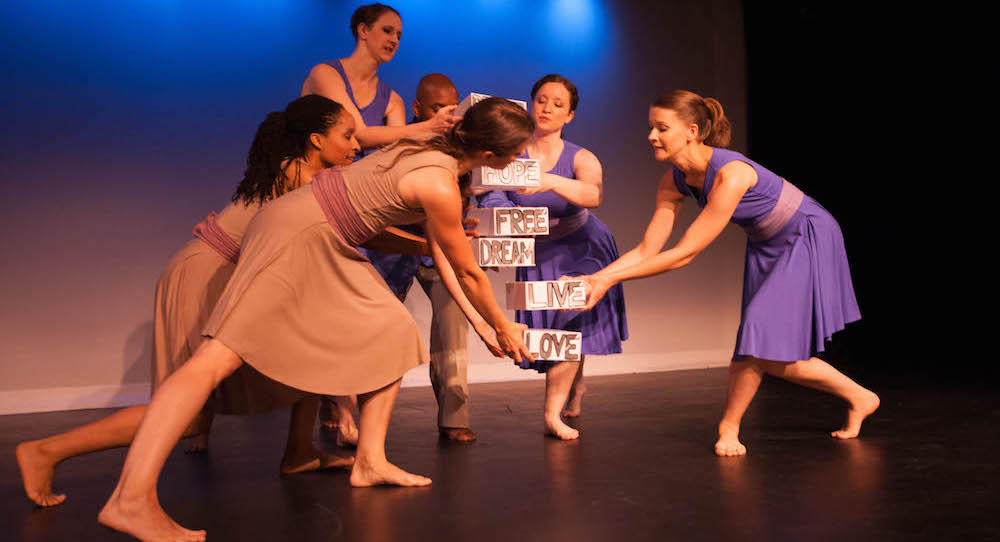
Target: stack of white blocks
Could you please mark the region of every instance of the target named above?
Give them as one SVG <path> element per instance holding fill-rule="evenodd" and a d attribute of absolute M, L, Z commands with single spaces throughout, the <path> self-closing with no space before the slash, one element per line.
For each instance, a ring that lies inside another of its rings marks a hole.
<path fill-rule="evenodd" d="M 549 220 L 547 207 L 473 208 L 468 216 L 479 220 L 476 230 L 481 236 L 471 241 L 480 267 L 518 267 L 535 265 L 535 236 L 549 235 Z M 587 303 L 583 281 L 579 280 L 514 282 L 506 285 L 507 308 L 517 310 L 550 310 L 582 308 Z M 540 185 L 541 175 L 539 160 L 517 159 L 502 170 L 483 167 L 471 171 L 471 189 L 476 193 L 498 190 L 516 190 Z M 582 354 L 582 334 L 578 332 L 544 329 L 527 329 L 524 338 L 526 345 L 536 360 L 560 361 L 579 361 Z M 475 103 L 490 96 L 473 92 L 461 102 L 454 114 L 461 115 Z M 525 102 L 511 100 L 525 108 Z"/>

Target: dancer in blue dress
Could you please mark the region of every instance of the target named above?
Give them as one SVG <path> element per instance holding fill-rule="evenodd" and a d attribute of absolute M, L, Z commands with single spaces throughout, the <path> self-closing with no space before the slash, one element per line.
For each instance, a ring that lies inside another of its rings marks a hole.
<path fill-rule="evenodd" d="M 747 449 L 738 439 L 740 422 L 765 373 L 838 396 L 849 403 L 846 423 L 830 435 L 844 439 L 858 437 L 863 420 L 879 407 L 879 397 L 815 356 L 823 350 L 833 334 L 861 317 L 853 289 L 842 233 L 835 219 L 815 200 L 803 194 L 798 188 L 739 153 L 727 149 L 731 128 L 718 101 L 685 91 L 672 91 L 660 97 L 650 109 L 650 140 L 656 160 L 673 164 L 673 168 L 660 181 L 654 213 L 641 244 L 598 273 L 585 278 L 590 288 L 588 306 L 595 305 L 609 288 L 623 281 L 667 272 L 687 265 L 718 236 L 729 221 L 740 226 L 748 233 L 741 322 L 729 375 L 727 402 L 714 451 L 719 455 L 744 455 Z M 681 202 L 692 196 L 703 210 L 674 247 L 660 253 L 672 230 Z"/>
<path fill-rule="evenodd" d="M 480 207 L 547 207 L 552 224 L 550 236 L 536 239 L 536 267 L 516 268 L 517 281 L 555 280 L 565 276 L 577 276 L 595 273 L 619 257 L 618 250 L 609 229 L 586 209 L 596 207 L 601 203 L 603 191 L 601 164 L 593 153 L 561 138 L 562 128 L 574 118 L 579 96 L 574 84 L 560 75 L 550 74 L 537 81 L 532 89 L 532 114 L 537 126 L 522 158 L 539 159 L 544 173 L 540 186 L 514 192 L 492 192 L 480 197 Z M 515 320 L 532 328 L 580 331 L 583 337 L 582 353 L 600 355 L 619 353 L 628 334 L 622 288 L 617 286 L 590 312 L 547 311 L 517 311 Z M 545 426 L 547 433 L 562 439 L 576 439 L 580 432 L 562 422 L 560 415 L 574 417 L 580 414 L 582 397 L 586 390 L 583 380 L 583 356 L 580 362 L 523 362 L 521 368 L 546 372 Z"/>

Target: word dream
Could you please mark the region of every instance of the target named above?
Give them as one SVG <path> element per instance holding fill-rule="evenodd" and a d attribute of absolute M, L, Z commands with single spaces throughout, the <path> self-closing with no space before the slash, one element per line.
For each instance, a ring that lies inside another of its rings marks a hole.
<path fill-rule="evenodd" d="M 556 280 L 554 281 L 529 281 L 506 283 L 506 303 L 508 309 L 523 310 L 582 309 L 586 304 L 586 295 L 583 280 Z"/>
<path fill-rule="evenodd" d="M 524 335 L 524 342 L 532 356 L 537 360 L 554 361 L 580 361 L 582 352 L 582 334 L 578 332 L 547 329 L 526 329 Z"/>
<path fill-rule="evenodd" d="M 479 222 L 474 230 L 483 236 L 501 236 L 505 237 L 549 235 L 549 213 L 547 207 L 497 207 L 495 208 L 482 208 L 469 210 L 468 218 L 477 218 Z"/>
<path fill-rule="evenodd" d="M 481 238 L 471 239 L 472 247 L 477 259 L 477 264 L 481 267 L 529 267 L 535 265 L 535 250 L 533 238 Z"/>
<path fill-rule="evenodd" d="M 471 106 L 492 96 L 480 93 L 471 93 L 460 102 L 452 114 L 454 116 L 462 117 Z M 519 100 L 508 100 L 518 105 L 527 110 L 527 103 Z"/>

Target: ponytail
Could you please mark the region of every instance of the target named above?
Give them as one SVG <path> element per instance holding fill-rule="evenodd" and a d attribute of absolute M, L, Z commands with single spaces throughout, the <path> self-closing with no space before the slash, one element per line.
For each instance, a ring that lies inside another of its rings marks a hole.
<path fill-rule="evenodd" d="M 661 96 L 653 103 L 653 107 L 672 110 L 685 121 L 698 126 L 698 140 L 710 146 L 724 148 L 728 147 L 731 141 L 731 124 L 725 115 L 721 104 L 713 98 L 704 98 L 692 92 L 681 90 L 673 90 Z"/>

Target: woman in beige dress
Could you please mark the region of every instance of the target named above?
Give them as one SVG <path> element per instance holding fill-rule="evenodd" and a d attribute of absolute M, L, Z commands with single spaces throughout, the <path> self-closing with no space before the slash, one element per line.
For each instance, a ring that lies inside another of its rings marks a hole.
<path fill-rule="evenodd" d="M 355 122 L 339 103 L 313 94 L 291 102 L 284 111 L 271 113 L 260 125 L 249 152 L 247 169 L 231 203 L 217 216 L 214 212 L 194 229 L 195 237 L 170 260 L 157 283 L 154 308 L 153 391 L 188 359 L 202 341 L 201 332 L 236 267 L 240 244 L 248 223 L 264 203 L 285 192 L 309 183 L 316 171 L 335 165 L 349 164 L 359 146 L 354 136 Z M 248 415 L 294 403 L 289 438 L 281 464 L 283 474 L 334 466 L 349 467 L 354 460 L 325 454 L 312 445 L 312 432 L 318 399 L 269 379 L 246 365 L 221 382 L 194 420 L 184 428 L 183 437 L 204 438 L 213 413 Z M 52 493 L 52 483 L 56 466 L 65 459 L 100 450 L 130 445 L 148 405 L 140 405 L 122 409 L 99 421 L 45 439 L 21 443 L 15 450 L 27 496 L 41 507 L 63 503 L 65 495 Z M 194 447 L 203 449 L 204 441 Z"/>
<path fill-rule="evenodd" d="M 257 215 L 247 229 L 236 270 L 203 332 L 208 338 L 188 361 L 158 389 L 130 450 L 116 489 L 98 516 L 101 523 L 144 540 L 205 540 L 205 531 L 188 531 L 169 518 L 157 502 L 157 479 L 170 450 L 218 383 L 246 362 L 260 372 L 297 389 L 327 395 L 359 395 L 359 442 L 349 482 L 356 487 L 384 484 L 416 486 L 429 485 L 432 480 L 401 470 L 386 459 L 384 444 L 391 412 L 404 373 L 429 358 L 414 321 L 356 246 L 391 224 L 423 223 L 438 270 L 454 272 L 470 302 L 494 329 L 500 350 L 515 360 L 532 359 L 522 340 L 525 326 L 508 321 L 493 296 L 487 276 L 476 262 L 462 226 L 463 203 L 459 178 L 478 166 L 502 168 L 522 152 L 534 126 L 526 110 L 504 99 L 491 98 L 474 105 L 446 135 L 423 140 L 405 139 L 350 166 L 326 170 L 316 175 L 313 183 L 274 201 Z"/>

